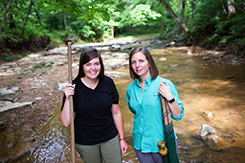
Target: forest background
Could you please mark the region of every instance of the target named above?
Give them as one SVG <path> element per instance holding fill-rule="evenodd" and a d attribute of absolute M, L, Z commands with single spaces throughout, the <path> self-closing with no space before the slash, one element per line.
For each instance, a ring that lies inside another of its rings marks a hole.
<path fill-rule="evenodd" d="M 79 43 L 88 42 L 98 42 L 126 36 L 155 35 L 159 39 L 169 41 L 182 42 L 188 46 L 200 46 L 205 48 L 225 51 L 226 54 L 231 54 L 245 56 L 245 4 L 244 0 L 81 0 L 0 0 L 0 60 L 9 61 L 17 59 L 27 55 L 34 51 L 46 50 L 63 45 L 68 38 Z"/>

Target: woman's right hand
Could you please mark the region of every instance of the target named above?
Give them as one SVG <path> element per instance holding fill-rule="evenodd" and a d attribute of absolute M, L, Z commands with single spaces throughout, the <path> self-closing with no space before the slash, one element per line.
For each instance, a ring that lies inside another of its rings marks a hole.
<path fill-rule="evenodd" d="M 66 86 L 66 88 L 64 90 L 65 95 L 67 100 L 69 100 L 69 97 L 73 95 L 74 95 L 75 85 L 74 83 L 73 85 L 68 83 Z"/>

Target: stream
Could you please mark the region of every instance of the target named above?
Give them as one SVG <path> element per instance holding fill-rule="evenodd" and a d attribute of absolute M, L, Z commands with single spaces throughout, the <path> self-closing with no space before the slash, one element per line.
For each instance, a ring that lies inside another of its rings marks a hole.
<path fill-rule="evenodd" d="M 174 121 L 174 128 L 178 137 L 179 151 L 179 158 L 181 163 L 200 163 L 218 162 L 241 163 L 245 162 L 245 69 L 245 65 L 235 64 L 230 64 L 223 62 L 217 57 L 211 56 L 207 59 L 200 55 L 187 55 L 186 51 L 181 51 L 176 48 L 160 48 L 156 49 L 152 48 L 150 50 L 154 58 L 159 70 L 159 76 L 169 79 L 175 84 L 179 92 L 180 100 L 185 104 L 185 117 L 180 121 Z M 31 138 L 26 138 L 26 141 L 37 143 L 36 147 L 31 146 L 32 150 L 21 155 L 17 158 L 8 162 L 15 163 L 36 163 L 40 162 L 45 163 L 64 163 L 71 162 L 71 149 L 70 128 L 63 127 L 59 119 L 60 109 L 60 103 L 49 121 L 44 125 L 40 127 L 39 132 L 32 135 Z M 117 70 L 128 74 L 114 80 L 120 95 L 120 106 L 123 114 L 125 134 L 126 140 L 129 146 L 128 152 L 123 155 L 123 163 L 138 163 L 133 147 L 132 133 L 133 127 L 133 114 L 128 110 L 126 99 L 126 91 L 128 86 L 132 81 L 128 73 L 128 66 L 117 69 Z M 207 124 L 216 130 L 219 136 L 223 141 L 222 147 L 218 149 L 210 148 L 206 141 L 198 138 L 197 133 L 199 133 L 203 124 Z M 10 143 L 14 143 L 15 135 L 10 131 L 4 134 L 1 133 L 0 140 L 6 140 Z M 82 162 L 78 154 L 76 152 L 76 163 Z M 6 147 L 0 149 L 0 153 L 9 146 L 7 143 Z M 206 112 L 211 113 L 210 117 L 205 115 Z M 164 58 L 166 61 L 160 59 Z"/>

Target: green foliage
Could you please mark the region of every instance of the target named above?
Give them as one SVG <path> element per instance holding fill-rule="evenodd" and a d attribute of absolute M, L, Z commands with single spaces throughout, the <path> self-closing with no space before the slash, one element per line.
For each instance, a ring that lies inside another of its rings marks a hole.
<path fill-rule="evenodd" d="M 156 29 L 152 26 L 160 26 L 155 20 L 160 20 L 160 14 L 152 8 L 155 3 L 151 1 L 133 1 L 125 0 L 121 1 L 117 0 L 100 0 L 96 1 L 90 0 L 68 0 L 70 1 L 64 0 L 53 1 L 39 0 L 40 1 L 33 0 L 34 4 L 32 7 L 27 19 L 27 12 L 31 1 L 27 0 L 22 0 L 20 1 L 13 1 L 3 24 L 1 39 L 2 41 L 7 38 L 13 43 L 17 45 L 25 40 L 28 40 L 32 37 L 44 37 L 48 36 L 50 39 L 50 44 L 52 45 L 64 43 L 64 39 L 71 37 L 76 36 L 84 40 L 96 41 L 104 37 L 109 37 L 111 28 L 111 25 L 121 28 L 142 27 L 147 26 L 147 29 Z M 1 17 L 7 5 L 5 2 L 1 2 L 0 13 Z M 21 31 L 24 29 L 23 35 L 19 38 Z M 67 26 L 65 26 L 64 19 L 66 20 Z"/>
<path fill-rule="evenodd" d="M 229 44 L 234 43 L 233 41 L 237 39 L 244 38 L 245 34 L 244 30 L 245 28 L 245 17 L 244 8 L 238 7 L 242 4 L 242 0 L 236 0 L 235 3 L 236 9 L 236 14 L 229 18 L 228 17 L 228 8 L 223 4 L 227 4 L 227 1 L 219 0 L 214 1 L 212 0 L 201 0 L 196 2 L 196 6 L 195 13 L 195 17 L 192 21 L 192 35 L 195 40 L 202 41 L 204 45 L 210 48 L 217 45 L 220 43 L 224 43 Z"/>
<path fill-rule="evenodd" d="M 127 25 L 132 25 L 132 27 L 142 26 L 147 25 L 147 21 L 150 19 L 152 19 L 154 20 L 161 16 L 160 14 L 156 12 L 151 10 L 149 5 L 139 4 L 141 5 L 138 5 L 133 8 L 130 7 L 126 9 L 123 13 L 124 15 L 119 18 L 120 20 L 120 26 L 118 27 L 129 26 Z"/>
<path fill-rule="evenodd" d="M 43 68 L 44 67 L 46 63 L 43 61 L 38 63 L 37 63 L 32 67 L 35 68 Z"/>
<path fill-rule="evenodd" d="M 83 27 L 80 31 L 79 30 L 80 34 L 84 34 L 82 35 L 87 38 L 92 37 L 95 35 L 95 32 L 93 31 L 91 26 L 87 25 L 83 26 Z"/>
<path fill-rule="evenodd" d="M 36 48 L 42 50 L 52 48 L 59 44 L 64 44 L 64 40 L 76 36 L 80 42 L 89 41 L 100 41 L 106 38 L 111 38 L 111 26 L 115 27 L 114 36 L 145 34 L 152 34 L 161 33 L 161 38 L 171 40 L 177 40 L 187 36 L 172 17 L 166 10 L 159 0 L 90 0 L 58 0 L 54 1 L 40 0 L 33 0 L 34 4 L 31 8 L 29 15 L 27 15 L 31 0 L 19 0 L 13 1 L 3 22 L 2 29 L 0 36 L 0 50 L 2 50 L 3 58 L 8 61 L 19 58 L 10 54 L 6 49 L 12 49 L 19 50 Z M 225 44 L 235 44 L 239 47 L 244 46 L 245 29 L 244 0 L 235 0 L 236 15 L 231 15 L 228 19 L 228 11 L 227 0 L 166 0 L 177 16 L 187 25 L 190 30 L 190 42 L 200 42 L 207 47 L 211 47 L 220 43 Z M 3 18 L 3 14 L 7 6 L 8 1 L 0 1 L 0 17 Z"/>
<path fill-rule="evenodd" d="M 9 54 L 4 53 L 3 55 L 3 59 L 6 61 L 13 61 L 17 60 L 21 58 L 19 55 L 15 55 Z"/>
<path fill-rule="evenodd" d="M 43 74 L 47 74 L 52 70 L 50 68 L 46 68 L 42 71 Z"/>
<path fill-rule="evenodd" d="M 54 63 L 55 62 L 50 62 L 46 64 L 45 63 L 45 67 L 51 67 Z"/>

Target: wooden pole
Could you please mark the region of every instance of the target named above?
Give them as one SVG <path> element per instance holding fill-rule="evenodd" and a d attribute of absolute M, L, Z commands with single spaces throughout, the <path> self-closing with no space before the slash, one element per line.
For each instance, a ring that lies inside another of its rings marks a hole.
<path fill-rule="evenodd" d="M 161 96 L 162 109 L 163 113 L 164 125 L 166 126 L 168 123 L 167 111 L 165 98 Z"/>
<path fill-rule="evenodd" d="M 171 123 L 172 121 L 171 117 L 171 113 L 167 100 L 163 97 L 161 95 L 161 99 L 163 114 L 164 124 L 165 126 Z"/>
<path fill-rule="evenodd" d="M 163 113 L 164 122 L 165 124 L 164 123 L 165 126 L 171 123 L 172 121 L 171 117 L 171 113 L 170 108 L 167 101 L 164 97 L 161 96 L 161 101 Z M 162 82 L 165 84 L 166 86 L 166 82 Z"/>
<path fill-rule="evenodd" d="M 72 157 L 72 163 L 75 163 L 75 143 L 74 128 L 74 119 L 73 114 L 74 116 L 73 109 L 73 96 L 71 96 L 69 97 L 70 105 L 70 112 L 71 126 L 70 124 L 71 128 L 71 141 Z M 68 81 L 71 85 L 72 83 L 72 62 L 71 47 L 71 42 L 68 42 L 68 69 Z"/>

